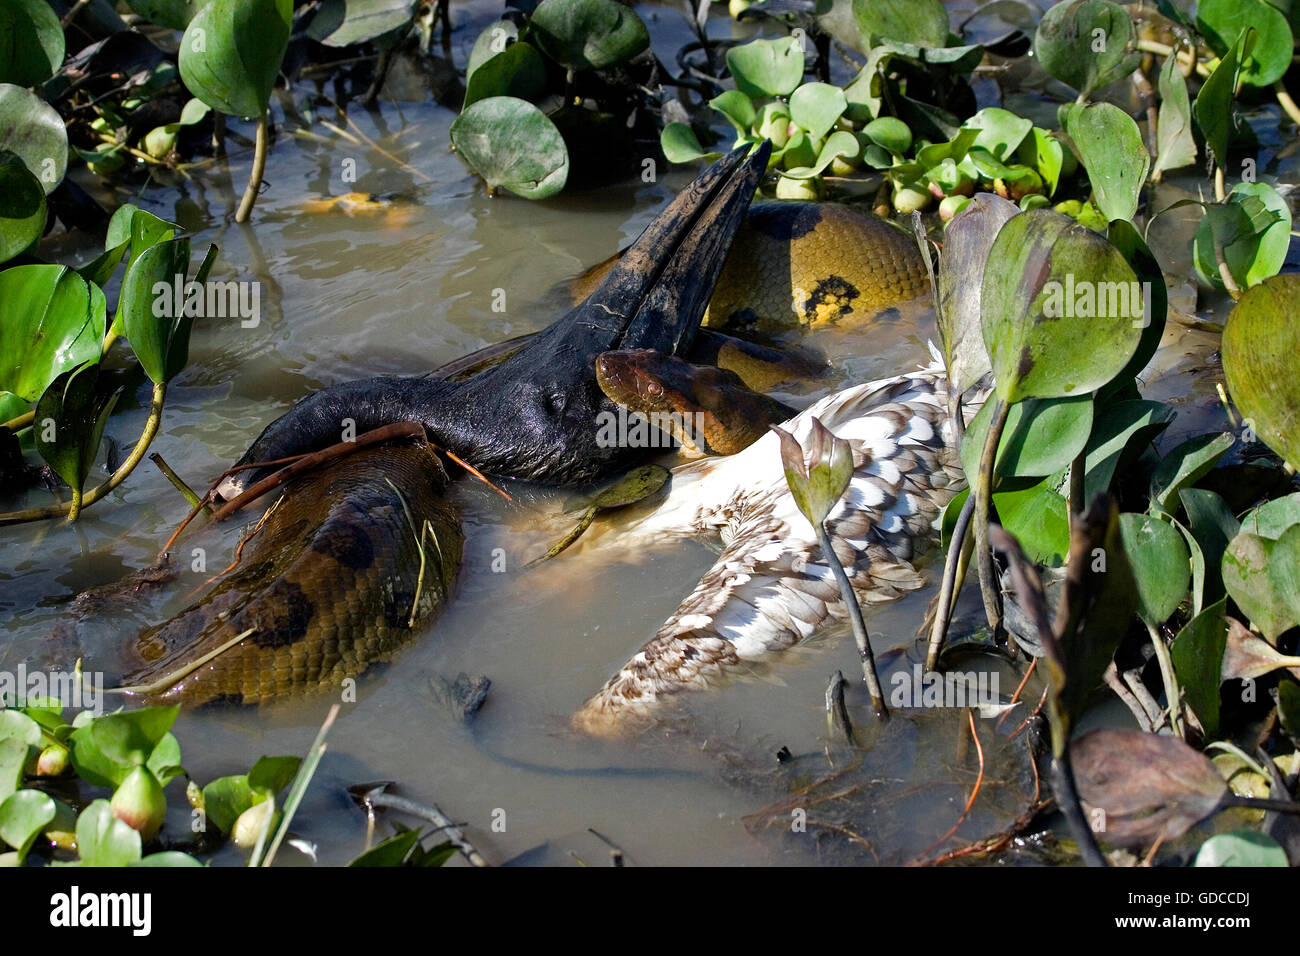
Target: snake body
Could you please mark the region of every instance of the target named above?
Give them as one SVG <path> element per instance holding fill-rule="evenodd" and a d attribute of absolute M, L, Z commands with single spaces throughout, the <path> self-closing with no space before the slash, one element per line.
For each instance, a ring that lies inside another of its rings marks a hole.
<path fill-rule="evenodd" d="M 196 705 L 220 700 L 253 703 L 335 686 L 407 645 L 442 609 L 450 596 L 461 559 L 463 538 L 458 516 L 444 494 L 448 478 L 432 452 L 425 446 L 389 445 L 358 451 L 324 470 L 306 474 L 285 487 L 284 494 L 247 545 L 238 564 L 197 601 L 169 621 L 140 635 L 128 653 L 137 663 L 125 679 L 140 700 Z M 186 673 L 198 660 L 224 647 L 214 658 Z"/>

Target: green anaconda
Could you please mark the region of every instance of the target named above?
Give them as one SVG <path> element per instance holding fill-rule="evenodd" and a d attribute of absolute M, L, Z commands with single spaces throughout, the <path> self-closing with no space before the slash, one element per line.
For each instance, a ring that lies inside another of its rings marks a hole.
<path fill-rule="evenodd" d="M 887 221 L 846 206 L 827 203 L 778 201 L 754 203 L 738 231 L 702 323 L 707 327 L 737 332 L 776 332 L 795 327 L 816 327 L 830 323 L 851 324 L 865 322 L 885 309 L 908 302 L 928 292 L 928 277 L 915 240 Z M 587 296 L 620 259 L 618 254 L 584 272 L 570 283 L 570 292 L 575 301 Z"/>
<path fill-rule="evenodd" d="M 445 495 L 447 476 L 427 445 L 379 445 L 347 456 L 325 470 L 308 473 L 291 482 L 244 550 L 239 563 L 196 602 L 167 622 L 140 635 L 128 653 L 136 662 L 124 679 L 140 699 L 194 705 L 219 700 L 253 703 L 337 685 L 401 649 L 446 605 L 461 561 L 463 538 L 459 517 Z M 187 673 L 188 668 L 224 646 L 224 650 Z"/>

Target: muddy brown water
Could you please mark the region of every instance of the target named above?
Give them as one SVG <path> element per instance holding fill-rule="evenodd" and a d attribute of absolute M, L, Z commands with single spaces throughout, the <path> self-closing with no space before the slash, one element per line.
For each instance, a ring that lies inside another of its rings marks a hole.
<path fill-rule="evenodd" d="M 342 792 L 349 784 L 392 779 L 409 798 L 439 804 L 496 861 L 607 863 L 609 850 L 588 827 L 616 842 L 636 863 L 901 862 L 928 848 L 956 822 L 979 770 L 964 710 L 902 710 L 885 727 L 871 722 L 865 694 L 854 684 L 849 706 L 869 747 L 860 767 L 844 770 L 844 754 L 826 750 L 823 692 L 831 672 L 857 673 L 856 653 L 846 629 L 832 629 L 773 665 L 711 693 L 686 695 L 679 721 L 632 741 L 600 742 L 571 735 L 564 719 L 658 627 L 714 559 L 705 543 L 679 543 L 602 561 L 585 554 L 525 572 L 520 567 L 565 530 L 568 495 L 538 494 L 529 513 L 513 512 L 482 488 L 459 487 L 468 541 L 458 594 L 444 616 L 393 662 L 366 673 L 330 735 L 329 751 L 293 826 L 327 864 L 344 863 L 362 849 L 366 822 Z M 259 282 L 260 322 L 205 318 L 194 326 L 190 366 L 171 387 L 162 430 L 153 448 L 195 486 L 208 482 L 298 397 L 329 383 L 386 373 L 419 373 L 491 342 L 543 327 L 560 313 L 553 287 L 632 239 L 694 171 L 689 169 L 542 203 L 488 196 L 447 147 L 452 111 L 429 102 L 388 102 L 372 114 L 355 107 L 350 118 L 383 152 L 315 126 L 316 139 L 292 135 L 283 125 L 269 162 L 267 186 L 249 227 L 230 224 L 249 157 L 148 188 L 138 204 L 193 231 L 196 253 L 212 241 L 221 248 L 214 279 Z M 148 565 L 188 509 L 162 476 L 148 463 L 74 526 L 52 523 L 5 529 L 0 557 L 0 669 L 43 660 L 74 594 Z M 315 697 L 266 707 L 183 712 L 175 728 L 188 772 L 200 782 L 245 770 L 262 754 L 304 754 L 333 698 Z M 835 358 L 836 375 L 820 388 L 885 376 L 925 361 L 934 321 L 925 310 L 905 309 L 866 330 L 823 334 L 811 340 Z M 1007 739 L 1024 706 L 995 734 L 992 721 L 978 722 L 987 763 L 983 794 L 956 835 L 970 840 L 1004 828 L 1034 795 L 1024 738 Z M 183 572 L 167 598 L 105 612 L 87 627 L 89 647 L 103 651 L 179 604 L 182 595 L 227 562 L 242 528 L 235 523 L 185 539 L 177 555 Z M 1153 380 L 1156 395 L 1197 410 L 1192 419 L 1213 419 L 1212 338 L 1172 332 L 1161 358 L 1171 375 Z M 923 658 L 916 634 L 931 592 L 868 611 L 867 621 L 887 685 Z M 493 689 L 476 721 L 466 729 L 435 701 L 429 678 L 488 675 Z M 380 213 L 303 212 L 304 203 L 353 191 L 398 194 L 396 205 Z M 458 6 L 456 61 L 461 64 L 490 7 Z M 115 414 L 107 432 L 121 453 L 135 441 L 145 413 L 138 408 Z M 992 658 L 974 658 L 960 666 L 998 676 L 1004 697 L 1015 687 L 1014 671 Z M 1156 233 L 1170 250 L 1191 240 L 1188 223 L 1172 215 Z M 173 784 L 168 833 L 187 833 L 188 807 Z M 195 548 L 204 548 L 207 572 L 188 570 Z M 805 833 L 791 828 L 801 801 L 810 822 Z M 240 852 L 227 846 L 216 862 L 238 864 Z M 677 11 L 645 8 L 662 26 Z M 10 508 L 48 502 L 36 491 Z M 81 261 L 94 250 L 58 249 Z M 778 765 L 782 746 L 796 758 Z"/>

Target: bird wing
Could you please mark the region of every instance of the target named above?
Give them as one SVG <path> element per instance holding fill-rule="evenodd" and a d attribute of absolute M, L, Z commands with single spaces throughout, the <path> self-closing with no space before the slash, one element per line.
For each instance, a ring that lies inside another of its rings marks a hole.
<path fill-rule="evenodd" d="M 680 691 L 710 687 L 743 662 L 756 662 L 805 640 L 826 623 L 846 616 L 845 604 L 808 521 L 798 511 L 784 481 L 778 452 L 772 447 L 761 490 L 754 490 L 755 471 L 749 467 L 750 481 L 716 509 L 728 518 L 722 533 L 725 546 L 717 561 L 659 630 L 576 714 L 574 724 L 584 731 L 607 735 L 625 728 L 629 719 L 649 715 L 664 699 Z M 831 410 L 815 406 L 790 422 L 798 438 L 808 435 L 808 417 L 821 411 L 833 432 L 851 442 L 856 469 L 845 494 L 827 519 L 830 538 L 861 603 L 881 603 L 923 586 L 924 578 L 910 561 L 930 543 L 933 523 L 960 480 L 959 467 L 942 434 L 943 398 L 931 382 L 911 382 L 872 396 L 871 407 Z"/>

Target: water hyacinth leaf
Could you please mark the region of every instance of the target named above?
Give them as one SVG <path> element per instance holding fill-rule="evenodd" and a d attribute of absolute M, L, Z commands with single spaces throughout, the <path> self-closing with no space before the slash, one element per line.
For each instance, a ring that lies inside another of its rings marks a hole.
<path fill-rule="evenodd" d="M 1034 126 L 1021 142 L 1018 151 L 1021 158 L 1038 172 L 1048 187 L 1048 196 L 1054 195 L 1059 184 L 1065 161 L 1065 148 L 1059 139 L 1053 136 L 1046 130 Z"/>
<path fill-rule="evenodd" d="M 969 148 L 979 148 L 985 150 L 1004 163 L 1017 150 L 1033 128 L 1033 122 L 1004 109 L 986 106 L 965 122 L 963 128 L 976 130 L 977 134 Z"/>
<path fill-rule="evenodd" d="M 996 476 L 1040 477 L 1052 474 L 1067 466 L 1085 446 L 1093 426 L 1093 402 L 1090 395 L 1057 399 L 1029 399 L 1012 406 L 1000 439 L 994 470 Z M 977 473 L 979 456 L 987 438 L 992 409 L 991 403 L 986 403 L 968 424 L 961 446 L 962 465 L 968 477 Z"/>
<path fill-rule="evenodd" d="M 66 173 L 68 154 L 68 142 L 66 128 L 60 114 L 43 100 L 28 90 L 8 83 L 0 83 L 0 152 L 7 151 L 16 154 L 37 178 L 47 196 L 58 186 Z"/>
<path fill-rule="evenodd" d="M 1184 488 L 1179 496 L 1187 513 L 1190 530 L 1201 550 L 1205 561 L 1205 574 L 1203 601 L 1209 603 L 1217 602 L 1225 593 L 1221 571 L 1222 558 L 1229 542 L 1240 532 L 1240 524 L 1220 495 L 1210 490 L 1195 488 Z"/>
<path fill-rule="evenodd" d="M 804 69 L 804 55 L 799 41 L 792 37 L 770 40 L 755 40 L 727 51 L 726 62 L 739 91 L 750 97 L 789 96 L 802 81 Z"/>
<path fill-rule="evenodd" d="M 46 223 L 46 209 L 45 194 L 40 183 L 17 155 L 9 152 L 0 152 L 0 264 L 13 258 L 33 244 L 43 234 Z"/>
<path fill-rule="evenodd" d="M 1259 631 L 1270 640 L 1274 640 L 1283 632 L 1300 623 L 1300 524 L 1289 529 L 1275 540 L 1266 538 L 1244 531 L 1233 538 L 1223 556 L 1221 566 L 1223 581 L 1228 593 Z"/>
<path fill-rule="evenodd" d="M 21 788 L 24 777 L 24 769 L 29 759 L 31 747 L 20 739 L 0 736 L 0 800 L 6 799 Z"/>
<path fill-rule="evenodd" d="M 606 68 L 629 60 L 649 47 L 649 34 L 644 24 L 633 11 L 611 0 L 544 0 L 532 14 L 528 34 L 546 54 L 566 68 L 581 70 Z"/>
<path fill-rule="evenodd" d="M 910 148 L 913 140 L 911 132 L 906 124 L 894 117 L 880 117 L 867 124 L 862 131 L 869 140 L 895 156 L 904 156 Z"/>
<path fill-rule="evenodd" d="M 1133 400 L 1110 404 L 1096 415 L 1095 424 L 1085 448 L 1085 500 L 1091 500 L 1095 495 L 1108 491 L 1114 475 L 1140 456 L 1147 446 L 1165 429 L 1175 416 L 1174 410 L 1166 403 L 1142 400 Z"/>
<path fill-rule="evenodd" d="M 1193 135 L 1191 106 L 1185 80 L 1178 68 L 1176 56 L 1168 56 L 1158 75 L 1157 88 L 1160 102 L 1157 118 L 1157 155 L 1153 163 L 1152 178 L 1158 181 L 1164 171 L 1182 168 L 1196 161 L 1197 149 Z"/>
<path fill-rule="evenodd" d="M 0 423 L 6 422 L 23 414 L 30 410 L 30 403 L 10 392 L 0 390 Z"/>
<path fill-rule="evenodd" d="M 921 47 L 941 48 L 946 46 L 949 30 L 948 13 L 940 0 L 853 0 L 852 9 L 864 49 L 872 48 L 879 39 L 892 40 Z"/>
<path fill-rule="evenodd" d="M 1097 819 L 1105 822 L 1097 833 L 1098 840 L 1111 845 L 1136 847 L 1176 838 L 1220 808 L 1230 791 L 1212 762 L 1176 737 L 1151 734 L 1136 730 L 1104 728 L 1090 731 L 1071 741 L 1070 750 L 1078 791 L 1086 812 L 1101 811 Z"/>
<path fill-rule="evenodd" d="M 174 238 L 176 230 L 180 227 L 128 203 L 119 207 L 110 219 L 106 235 L 105 246 L 106 252 L 119 247 L 124 243 L 129 243 L 130 249 L 128 265 L 147 249 L 161 242 Z"/>
<path fill-rule="evenodd" d="M 79 495 L 97 454 L 106 424 L 121 394 L 121 388 L 108 392 L 101 391 L 98 363 L 89 363 L 64 374 L 52 383 L 36 405 L 36 419 L 42 426 L 34 431 L 35 446 L 42 459 Z"/>
<path fill-rule="evenodd" d="M 369 42 L 407 26 L 413 21 L 417 0 L 323 0 L 307 31 L 308 35 L 328 46 L 343 47 Z"/>
<path fill-rule="evenodd" d="M 949 380 L 958 391 L 964 391 L 991 371 L 981 326 L 981 290 L 984 271 L 994 240 L 1004 224 L 1019 212 L 1015 204 L 991 193 L 978 193 L 966 207 L 950 221 L 945 231 L 944 249 L 939 264 L 937 279 L 940 308 L 938 317 L 940 334 Z"/>
<path fill-rule="evenodd" d="M 917 162 L 926 168 L 933 168 L 947 158 L 959 163 L 967 154 L 977 138 L 980 131 L 971 127 L 961 127 L 947 141 L 923 146 L 916 154 Z"/>
<path fill-rule="evenodd" d="M 822 139 L 835 125 L 848 106 L 842 89 L 825 83 L 813 82 L 800 85 L 790 96 L 789 105 L 791 120 L 806 131 L 814 139 Z"/>
<path fill-rule="evenodd" d="M 1108 220 L 1132 220 L 1138 206 L 1142 187 L 1146 180 L 1151 161 L 1136 122 L 1125 112 L 1109 102 L 1085 105 L 1075 104 L 1066 112 L 1064 128 L 1088 174 L 1093 190 L 1095 203 Z"/>
<path fill-rule="evenodd" d="M 150 754 L 144 766 L 153 773 L 159 784 L 165 787 L 170 780 L 185 773 L 180 763 L 181 759 L 179 743 L 172 733 L 168 731 L 161 739 Z"/>
<path fill-rule="evenodd" d="M 229 835 L 240 815 L 257 803 L 262 802 L 264 796 L 256 793 L 250 786 L 247 775 L 230 775 L 213 781 L 203 788 L 204 810 L 209 820 L 221 831 Z"/>
<path fill-rule="evenodd" d="M 1226 286 L 1217 260 L 1220 251 L 1237 285 L 1241 287 L 1253 286 L 1277 273 L 1285 261 L 1288 250 L 1292 220 L 1288 204 L 1278 191 L 1266 183 L 1238 183 L 1221 204 L 1208 204 L 1194 239 L 1194 262 L 1198 276 L 1215 288 L 1222 289 Z"/>
<path fill-rule="evenodd" d="M 1228 146 L 1234 123 L 1233 107 L 1243 59 L 1253 50 L 1258 37 L 1258 31 L 1248 26 L 1241 33 L 1203 84 L 1193 105 L 1193 114 L 1216 163 L 1221 166 L 1226 166 Z"/>
<path fill-rule="evenodd" d="M 720 153 L 707 151 L 701 146 L 695 133 L 688 124 L 680 122 L 674 122 L 665 126 L 660 136 L 660 145 L 668 161 L 675 163 L 684 163 L 704 158 L 711 161 L 721 156 Z"/>
<path fill-rule="evenodd" d="M 511 21 L 503 20 L 492 24 L 483 30 L 477 37 L 469 55 L 466 68 L 466 79 L 467 83 L 477 69 L 488 60 L 504 51 L 518 39 L 518 26 Z"/>
<path fill-rule="evenodd" d="M 288 43 L 292 13 L 292 0 L 210 0 L 195 15 L 186 28 L 179 50 L 179 67 L 182 80 L 191 93 L 221 113 L 246 117 L 264 115 Z"/>
<path fill-rule="evenodd" d="M 348 867 L 399 867 L 403 865 L 411 851 L 417 845 L 420 835 L 418 830 L 405 830 L 379 843 L 350 862 Z"/>
<path fill-rule="evenodd" d="M 13 84 L 22 87 L 38 86 L 57 73 L 64 59 L 65 47 L 63 32 L 59 19 L 45 0 L 9 0 L 0 9 L 0 82 Z"/>
<path fill-rule="evenodd" d="M 1245 420 L 1262 441 L 1293 466 L 1300 463 L 1300 383 L 1295 376 L 1295 357 L 1300 347 L 1300 331 L 1295 320 L 1296 303 L 1300 301 L 1300 276 L 1275 276 L 1248 290 L 1232 310 L 1223 329 L 1223 371 L 1232 399 Z"/>
<path fill-rule="evenodd" d="M 182 370 L 188 361 L 188 341 L 194 317 L 201 309 L 191 306 L 189 294 L 176 295 L 176 284 L 181 283 L 183 291 L 189 268 L 190 244 L 187 238 L 164 241 L 147 249 L 129 267 L 122 284 L 117 318 L 145 372 L 156 383 L 167 382 Z"/>
<path fill-rule="evenodd" d="M 22 789 L 12 794 L 0 802 L 0 839 L 17 851 L 18 861 L 22 862 L 31 847 L 44 828 L 56 817 L 56 806 L 54 800 L 45 793 L 30 789 Z"/>
<path fill-rule="evenodd" d="M 176 718 L 179 707 L 148 707 L 137 710 L 110 714 L 95 718 L 80 726 L 70 736 L 72 764 L 81 778 L 96 786 L 117 787 L 135 767 L 145 765 L 167 735 Z"/>
<path fill-rule="evenodd" d="M 856 137 L 850 132 L 841 130 L 834 133 L 827 139 L 818 153 L 815 162 L 810 166 L 799 166 L 786 170 L 782 175 L 792 179 L 810 179 L 819 175 L 837 158 L 854 158 L 858 155 L 859 143 Z M 787 151 L 786 156 L 792 155 Z"/>
<path fill-rule="evenodd" d="M 1094 90 L 1129 75 L 1137 66 L 1141 56 L 1132 49 L 1135 38 L 1131 19 L 1123 7 L 1107 0 L 1065 0 L 1050 8 L 1042 17 L 1034 36 L 1033 50 L 1046 72 L 1086 96 Z"/>
<path fill-rule="evenodd" d="M 1270 836 L 1255 830 L 1241 829 L 1215 835 L 1206 840 L 1198 850 L 1193 866 L 1199 867 L 1289 867 L 1287 855 L 1282 846 Z"/>
<path fill-rule="evenodd" d="M 171 868 L 194 867 L 204 867 L 203 863 L 191 855 L 177 851 L 160 851 L 146 856 L 130 865 L 134 867 L 162 867 Z"/>
<path fill-rule="evenodd" d="M 996 380 L 997 395 L 1008 403 L 1028 397 L 1051 398 L 1090 392 L 1109 382 L 1128 363 L 1141 337 L 1142 301 L 1135 273 L 1112 243 L 1064 215 L 1038 208 L 1013 217 L 1002 228 L 993 244 L 981 287 L 982 331 Z"/>
<path fill-rule="evenodd" d="M 142 855 L 142 847 L 140 833 L 115 817 L 108 800 L 100 799 L 93 802 L 83 810 L 78 819 L 76 829 L 77 845 L 82 865 L 92 867 L 115 867 L 126 866 L 139 861 Z"/>
<path fill-rule="evenodd" d="M 721 113 L 736 129 L 742 135 L 748 134 L 759 120 L 752 99 L 738 90 L 728 90 L 709 101 L 710 106 Z"/>
<path fill-rule="evenodd" d="M 1300 523 L 1300 491 L 1265 503 L 1248 513 L 1242 520 L 1240 529 L 1262 537 L 1275 540 L 1294 525 Z"/>
<path fill-rule="evenodd" d="M 301 758 L 294 756 L 271 757 L 263 756 L 256 762 L 247 775 L 248 786 L 254 791 L 261 792 L 268 796 L 276 795 L 291 783 L 298 772 L 302 762 Z"/>
<path fill-rule="evenodd" d="M 1152 627 L 1157 627 L 1169 618 L 1177 608 L 1188 589 L 1190 575 L 1189 554 L 1186 544 L 1177 530 L 1167 522 L 1148 514 L 1120 514 L 1120 529 L 1129 564 L 1138 590 L 1140 616 Z"/>
<path fill-rule="evenodd" d="M 1176 512 L 1179 504 L 1179 494 L 1183 488 L 1192 485 L 1213 468 L 1218 461 L 1234 444 L 1235 438 L 1230 433 L 1224 432 L 1218 435 L 1208 434 L 1196 436 L 1182 443 L 1164 455 L 1151 478 L 1150 493 L 1153 508 L 1170 513 Z"/>
<path fill-rule="evenodd" d="M 498 96 L 478 101 L 463 111 L 451 125 L 450 134 L 456 150 L 470 167 L 483 178 L 491 191 L 502 187 L 524 198 L 543 199 L 560 192 L 566 183 L 569 169 L 569 157 L 563 138 L 551 120 L 532 104 L 518 98 Z"/>
<path fill-rule="evenodd" d="M 0 300 L 6 304 L 4 322 L 0 324 L 0 389 L 14 393 L 29 401 L 35 401 L 59 375 L 87 362 L 98 361 L 105 332 L 106 306 L 103 294 L 96 286 L 89 285 L 73 270 L 59 265 L 23 265 L 0 271 Z"/>
<path fill-rule="evenodd" d="M 1241 82 L 1256 87 L 1267 87 L 1283 77 L 1291 63 L 1293 43 L 1292 31 L 1283 13 L 1265 0 L 1200 0 L 1196 7 L 1197 31 L 1217 56 L 1224 56 L 1244 29 L 1249 27 L 1258 30 L 1258 40 L 1242 62 Z"/>
<path fill-rule="evenodd" d="M 592 506 L 603 509 L 611 509 L 625 506 L 641 500 L 658 491 L 667 481 L 670 476 L 669 470 L 657 465 L 649 465 L 634 469 L 600 492 L 593 500 Z"/>
<path fill-rule="evenodd" d="M 1058 492 L 1052 478 L 1035 482 L 1015 478 L 1005 481 L 1013 489 L 994 492 L 992 502 L 997 511 L 1002 527 L 1015 536 L 1027 558 L 1036 563 L 1054 567 L 1062 564 L 1069 550 L 1068 501 Z M 970 493 L 963 489 L 944 510 L 941 531 L 943 546 L 948 547 L 957 516 Z"/>
<path fill-rule="evenodd" d="M 1225 601 L 1220 600 L 1203 609 L 1180 630 L 1170 648 L 1170 655 L 1178 682 L 1186 696 L 1186 702 L 1192 709 L 1209 739 L 1217 736 L 1220 716 L 1220 692 L 1222 665 L 1227 639 L 1227 627 L 1225 619 Z"/>
<path fill-rule="evenodd" d="M 546 90 L 546 69 L 541 57 L 531 45 L 525 42 L 515 42 L 482 63 L 467 79 L 464 107 L 493 96 L 507 96 L 530 101 L 538 97 Z"/>
<path fill-rule="evenodd" d="M 202 5 L 202 0 L 127 0 L 128 6 L 149 23 L 166 27 L 170 29 L 183 31 Z"/>
<path fill-rule="evenodd" d="M 39 724 L 29 716 L 17 710 L 0 710 L 0 740 L 15 740 L 21 743 L 24 747 L 39 747 L 41 739 L 41 729 Z"/>
<path fill-rule="evenodd" d="M 790 117 L 788 105 L 780 101 L 774 101 L 764 105 L 756 114 L 754 129 L 758 137 L 770 140 L 774 150 L 780 150 L 785 146 L 789 137 Z"/>

